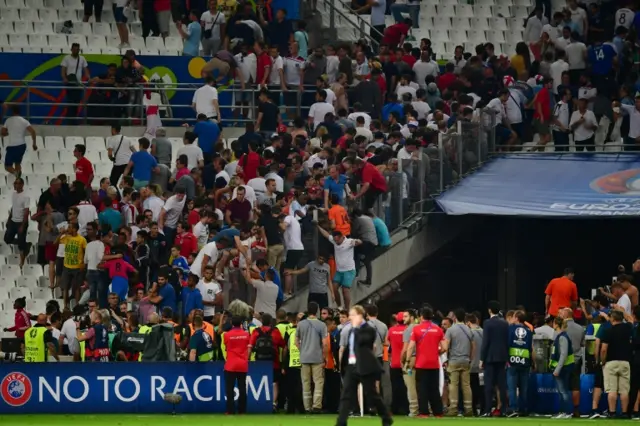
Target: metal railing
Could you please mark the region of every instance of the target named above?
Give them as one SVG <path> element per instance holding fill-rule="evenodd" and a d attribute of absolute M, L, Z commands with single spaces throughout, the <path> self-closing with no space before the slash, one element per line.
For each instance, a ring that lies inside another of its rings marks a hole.
<path fill-rule="evenodd" d="M 177 93 L 184 92 L 191 94 L 201 86 L 190 83 L 167 83 L 160 81 L 151 81 L 145 84 L 133 84 L 126 86 L 107 86 L 94 83 L 82 83 L 76 86 L 69 86 L 59 81 L 35 80 L 2 80 L 0 84 L 0 91 L 10 92 L 11 96 L 7 103 L 15 102 L 25 107 L 24 115 L 28 120 L 48 124 L 62 119 L 72 124 L 101 124 L 115 120 L 122 122 L 135 121 L 139 124 L 144 124 L 146 120 L 146 105 L 144 101 L 146 93 L 156 94 L 160 97 L 154 101 L 159 107 L 162 120 L 169 125 L 177 125 L 195 121 L 195 113 L 191 103 L 171 103 L 170 98 Z M 237 84 L 218 88 L 221 93 L 242 94 L 245 105 L 237 105 L 234 95 L 229 103 L 220 103 L 220 109 L 224 121 L 244 122 L 255 121 L 259 89 L 255 87 L 248 87 L 243 90 Z M 289 91 L 296 93 L 296 105 L 288 105 L 280 94 L 287 93 L 275 87 L 271 92 L 271 97 L 280 108 L 282 114 L 289 114 L 299 116 L 310 109 L 317 88 L 313 85 L 305 85 L 302 92 L 296 87 Z M 45 100 L 41 95 L 58 89 L 61 94 L 54 100 Z M 61 115 L 47 115 L 42 113 L 44 106 L 48 114 L 52 108 L 62 108 Z M 58 101 L 64 93 L 64 101 Z"/>
<path fill-rule="evenodd" d="M 360 38 L 364 38 L 368 40 L 371 46 L 377 49 L 380 43 L 370 34 L 376 34 L 380 41 L 384 35 L 354 11 L 347 3 L 340 0 L 324 0 L 319 7 L 323 6 L 328 9 L 329 15 L 329 27 L 331 30 L 335 30 L 339 37 L 339 27 L 336 26 L 336 15 L 354 27 L 360 34 Z M 346 9 L 347 13 L 342 9 Z"/>

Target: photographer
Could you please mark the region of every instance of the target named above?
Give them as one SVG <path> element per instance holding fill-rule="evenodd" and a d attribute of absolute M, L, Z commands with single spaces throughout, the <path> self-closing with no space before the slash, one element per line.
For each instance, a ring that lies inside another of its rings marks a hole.
<path fill-rule="evenodd" d="M 109 362 L 110 355 L 108 331 L 102 324 L 102 314 L 98 311 L 93 311 L 90 316 L 92 325 L 83 335 L 81 331 L 80 324 L 77 327 L 77 340 L 80 342 L 87 342 L 85 345 L 85 361 L 102 362 Z"/>

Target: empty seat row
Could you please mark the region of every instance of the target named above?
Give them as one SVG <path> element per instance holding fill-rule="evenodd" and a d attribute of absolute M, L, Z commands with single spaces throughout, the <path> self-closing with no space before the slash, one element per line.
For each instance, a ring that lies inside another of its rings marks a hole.
<path fill-rule="evenodd" d="M 22 47 L 8 46 L 1 48 L 2 52 L 7 53 L 41 54 L 54 54 L 69 53 L 64 49 L 53 47 Z M 81 50 L 81 54 L 108 55 L 124 55 L 128 48 L 121 49 L 116 47 L 112 47 L 96 48 L 88 47 Z M 137 49 L 137 53 L 140 55 L 149 56 L 181 56 L 181 50 L 165 49 L 148 49 Z"/>
<path fill-rule="evenodd" d="M 87 147 L 87 152 L 92 151 L 102 152 L 106 149 L 105 139 L 102 137 L 89 137 L 85 138 L 77 136 L 70 136 L 66 137 L 58 136 L 36 136 L 36 145 L 39 150 L 48 150 L 52 151 L 67 150 L 73 150 L 75 145 L 82 144 Z M 31 137 L 26 137 L 25 140 L 29 148 L 31 148 Z M 6 137 L 4 141 L 8 142 L 10 138 Z"/>
<path fill-rule="evenodd" d="M 84 51 L 86 48 L 101 49 L 109 47 L 117 47 L 120 43 L 120 38 L 116 35 L 107 37 L 94 35 L 88 36 L 74 34 L 69 36 L 60 34 L 55 34 L 49 35 L 24 33 L 20 34 L 11 34 L 5 35 L 0 33 L 0 45 L 21 48 L 28 48 L 32 47 L 37 48 L 53 47 L 63 49 L 68 49 L 71 44 L 78 43 Z M 146 40 L 140 37 L 130 37 L 129 41 L 130 47 L 139 50 L 146 49 L 155 50 L 166 49 L 176 51 L 181 51 L 183 44 L 179 38 L 175 37 L 167 37 L 165 41 L 162 37 L 147 37 Z"/>
<path fill-rule="evenodd" d="M 479 30 L 432 30 L 430 31 L 419 29 L 420 38 L 425 37 L 425 34 L 429 34 L 428 38 L 433 42 L 450 42 L 460 44 L 466 43 L 471 40 L 476 44 L 483 43 L 487 41 L 496 44 L 506 43 L 506 40 L 522 40 L 523 35 L 521 30 L 507 32 L 498 30 L 491 30 L 487 31 Z"/>
<path fill-rule="evenodd" d="M 23 158 L 23 162 L 47 162 L 51 163 L 64 162 L 68 162 L 72 163 L 76 161 L 73 151 L 70 149 L 41 149 L 37 151 L 27 150 Z M 110 161 L 106 151 L 102 153 L 98 151 L 90 151 L 85 155 L 92 163 L 96 164 Z M 27 182 L 30 186 L 31 182 L 27 181 Z"/>
<path fill-rule="evenodd" d="M 18 21 L 23 19 L 33 23 L 59 23 L 69 21 L 74 22 L 74 27 L 79 24 L 83 17 L 83 12 L 72 9 L 32 9 L 0 8 L 0 21 Z M 113 13 L 111 9 L 104 9 L 102 19 L 105 22 L 115 22 Z"/>
<path fill-rule="evenodd" d="M 40 285 L 40 278 L 48 279 L 47 277 L 41 276 L 40 277 L 34 276 L 21 276 L 16 278 L 6 277 L 0 277 L 0 288 L 3 288 L 7 290 L 16 287 L 20 287 L 32 289 L 40 288 L 44 288 L 46 286 Z M 23 267 L 32 266 L 38 267 L 41 265 L 26 265 Z"/>
<path fill-rule="evenodd" d="M 457 17 L 453 18 L 425 17 L 423 20 L 421 16 L 420 29 L 439 30 L 448 30 L 452 29 L 459 30 L 481 30 L 485 31 L 492 30 L 499 30 L 503 31 L 514 30 L 523 30 L 523 20 L 518 18 L 463 18 Z M 394 17 L 390 17 L 392 21 Z"/>
<path fill-rule="evenodd" d="M 64 9 L 69 9 L 82 10 L 84 9 L 82 0 L 0 0 L 0 7 L 15 8 L 30 8 L 37 9 L 41 8 Z M 110 9 L 111 2 L 106 0 L 104 6 L 105 9 Z"/>
<path fill-rule="evenodd" d="M 514 6 L 498 5 L 494 6 L 482 5 L 475 5 L 473 6 L 465 4 L 457 5 L 445 4 L 439 5 L 427 5 L 421 6 L 420 17 L 440 18 L 445 17 L 452 18 L 456 17 L 461 18 L 485 18 L 502 17 L 506 18 L 511 17 L 527 17 L 531 6 Z"/>

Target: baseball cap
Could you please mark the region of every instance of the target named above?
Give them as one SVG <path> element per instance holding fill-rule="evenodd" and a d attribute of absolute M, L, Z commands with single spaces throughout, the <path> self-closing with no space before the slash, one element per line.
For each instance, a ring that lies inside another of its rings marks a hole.
<path fill-rule="evenodd" d="M 403 322 L 404 312 L 400 312 L 396 314 L 396 321 L 400 323 L 402 323 Z"/>

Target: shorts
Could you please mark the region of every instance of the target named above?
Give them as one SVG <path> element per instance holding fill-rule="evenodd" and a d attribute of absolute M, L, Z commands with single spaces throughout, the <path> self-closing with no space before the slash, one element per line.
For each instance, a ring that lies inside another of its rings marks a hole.
<path fill-rule="evenodd" d="M 66 291 L 78 288 L 81 286 L 84 276 L 84 269 L 72 269 L 63 267 L 62 277 L 61 281 L 61 285 L 62 289 Z"/>
<path fill-rule="evenodd" d="M 604 391 L 607 393 L 614 392 L 612 393 L 628 394 L 630 390 L 630 383 L 631 371 L 629 361 L 608 361 L 603 368 L 604 384 Z"/>
<path fill-rule="evenodd" d="M 582 364 L 582 360 L 578 360 L 574 365 L 571 375 L 570 380 L 570 387 L 572 391 L 581 391 L 581 380 Z"/>
<path fill-rule="evenodd" d="M 113 277 L 111 285 L 110 291 L 117 294 L 121 301 L 125 301 L 127 297 L 128 293 L 129 287 L 128 279 L 121 277 Z"/>
<path fill-rule="evenodd" d="M 594 381 L 594 388 L 602 389 L 604 388 L 604 384 L 602 366 L 599 364 L 597 364 L 594 370 L 594 376 L 595 374 Z"/>
<path fill-rule="evenodd" d="M 57 277 L 61 277 L 63 273 L 64 267 L 64 258 L 62 257 L 56 257 L 55 262 L 56 275 Z"/>
<path fill-rule="evenodd" d="M 501 144 L 506 144 L 510 138 L 511 136 L 511 131 L 509 128 L 502 124 L 498 124 L 495 129 L 496 135 L 496 137 Z"/>
<path fill-rule="evenodd" d="M 282 378 L 282 374 L 281 369 L 278 369 L 274 368 L 273 371 L 273 382 L 276 383 L 281 383 L 283 376 Z"/>
<path fill-rule="evenodd" d="M 246 103 L 250 103 L 253 92 L 249 90 L 242 91 L 241 86 L 242 85 L 239 84 L 235 85 L 235 89 L 234 94 L 235 104 Z M 247 86 L 248 89 L 248 83 L 246 86 Z"/>
<path fill-rule="evenodd" d="M 533 128 L 535 133 L 537 133 L 542 136 L 543 135 L 549 135 L 550 133 L 550 126 L 548 122 L 542 122 L 538 119 L 534 119 L 532 125 L 533 123 Z"/>
<path fill-rule="evenodd" d="M 305 250 L 288 250 L 286 253 L 286 259 L 284 263 L 285 269 L 296 269 L 299 265 Z"/>
<path fill-rule="evenodd" d="M 15 164 L 21 164 L 26 151 L 27 145 L 25 144 L 15 146 L 8 146 L 6 149 L 4 161 L 4 165 L 9 167 Z"/>
<path fill-rule="evenodd" d="M 356 277 L 356 269 L 348 271 L 337 271 L 333 277 L 333 281 L 340 286 L 346 288 L 351 288 L 352 284 Z"/>
<path fill-rule="evenodd" d="M 210 61 L 206 63 L 202 69 L 202 73 L 207 74 L 211 74 L 212 77 L 216 78 L 227 75 L 231 69 L 230 65 L 226 62 L 214 56 Z M 250 97 L 252 92 L 249 91 L 245 93 Z"/>
<path fill-rule="evenodd" d="M 523 137 L 524 125 L 521 121 L 520 123 L 511 123 L 511 127 L 514 132 L 518 137 L 520 139 L 524 138 Z"/>
<path fill-rule="evenodd" d="M 93 15 L 95 10 L 95 15 L 97 19 L 101 18 L 104 2 L 103 0 L 84 0 L 83 15 L 89 17 Z"/>
<path fill-rule="evenodd" d="M 156 12 L 158 25 L 158 28 L 161 33 L 169 33 L 171 16 L 171 11 L 169 10 L 165 10 L 167 11 L 160 11 Z"/>
<path fill-rule="evenodd" d="M 44 253 L 44 258 L 46 262 L 57 262 L 57 245 L 52 242 L 47 242 L 46 244 L 45 242 Z M 62 259 L 63 262 L 63 258 L 59 258 Z"/>
<path fill-rule="evenodd" d="M 149 185 L 149 181 L 147 180 L 142 180 L 134 179 L 134 186 L 133 184 L 134 189 L 138 190 L 144 187 Z"/>
<path fill-rule="evenodd" d="M 116 23 L 126 24 L 127 22 L 127 18 L 124 14 L 124 7 L 114 7 L 113 11 Z"/>

